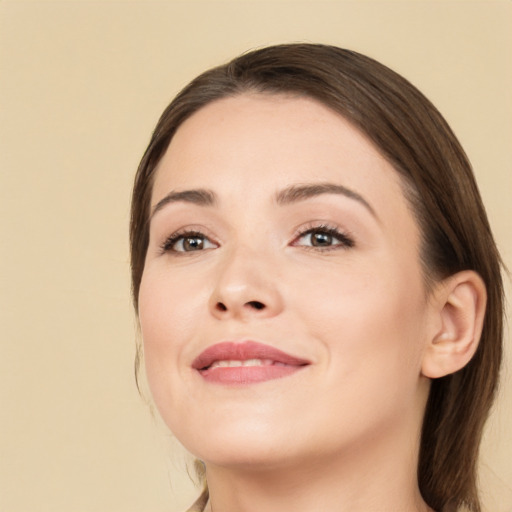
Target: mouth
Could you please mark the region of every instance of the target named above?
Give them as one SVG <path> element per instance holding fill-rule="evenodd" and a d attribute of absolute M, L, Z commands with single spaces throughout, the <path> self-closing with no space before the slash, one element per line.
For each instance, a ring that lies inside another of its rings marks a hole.
<path fill-rule="evenodd" d="M 206 381 L 229 385 L 243 385 L 277 379 L 293 374 L 312 363 L 307 360 L 293 356 L 268 345 L 252 341 L 246 341 L 241 343 L 227 342 L 219 343 L 210 347 L 204 351 L 193 361 L 192 366 Z"/>

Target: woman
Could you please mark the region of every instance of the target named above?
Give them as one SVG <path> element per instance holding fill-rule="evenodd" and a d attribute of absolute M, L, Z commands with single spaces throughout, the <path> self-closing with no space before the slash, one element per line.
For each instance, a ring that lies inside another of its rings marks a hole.
<path fill-rule="evenodd" d="M 385 66 L 354 52 L 324 45 L 290 44 L 256 50 L 199 76 L 178 95 L 161 117 L 137 173 L 132 203 L 131 240 L 133 296 L 141 327 L 148 382 L 158 410 L 173 433 L 197 459 L 206 489 L 192 510 L 223 512 L 291 510 L 296 511 L 419 511 L 480 510 L 475 470 L 482 429 L 495 393 L 501 357 L 503 304 L 500 260 L 467 157 L 441 115 L 412 85 Z"/>

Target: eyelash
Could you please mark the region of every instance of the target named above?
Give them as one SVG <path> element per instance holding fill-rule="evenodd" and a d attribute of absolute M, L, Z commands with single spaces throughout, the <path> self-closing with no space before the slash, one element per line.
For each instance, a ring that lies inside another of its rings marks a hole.
<path fill-rule="evenodd" d="M 354 247 L 355 243 L 352 237 L 346 233 L 333 226 L 327 225 L 314 225 L 298 231 L 294 236 L 291 245 L 303 247 L 308 250 L 321 251 L 325 252 L 333 250 L 346 249 Z M 178 231 L 170 235 L 161 245 L 160 249 L 162 254 L 172 252 L 176 254 L 197 251 L 179 251 L 173 248 L 180 240 L 184 240 L 188 238 L 197 238 L 214 243 L 205 234 L 200 231 L 192 230 Z M 303 237 L 315 234 L 323 234 L 328 235 L 339 242 L 333 245 L 323 247 L 319 246 L 313 246 L 301 245 L 297 243 Z"/>
<path fill-rule="evenodd" d="M 308 250 L 321 251 L 327 251 L 352 248 L 356 245 L 353 238 L 349 233 L 341 231 L 339 228 L 325 224 L 321 224 L 308 227 L 299 231 L 295 236 L 292 245 L 299 245 L 295 242 L 308 235 L 317 234 L 326 234 L 337 240 L 339 243 L 325 247 L 317 246 L 301 246 Z"/>
<path fill-rule="evenodd" d="M 162 253 L 172 252 L 177 254 L 181 253 L 194 252 L 196 251 L 179 251 L 173 248 L 180 240 L 184 240 L 188 238 L 198 238 L 209 241 L 212 243 L 207 236 L 203 233 L 199 231 L 191 230 L 184 230 L 182 231 L 178 231 L 172 234 L 162 243 L 160 248 Z"/>

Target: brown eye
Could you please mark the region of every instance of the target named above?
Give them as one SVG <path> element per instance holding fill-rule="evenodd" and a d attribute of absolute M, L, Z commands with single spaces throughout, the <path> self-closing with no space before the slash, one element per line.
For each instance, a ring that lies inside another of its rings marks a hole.
<path fill-rule="evenodd" d="M 325 233 L 320 232 L 316 233 L 311 233 L 310 236 L 310 242 L 312 246 L 318 247 L 322 247 L 331 246 L 333 241 L 333 239 L 332 235 Z"/>
<path fill-rule="evenodd" d="M 293 243 L 294 246 L 299 246 L 322 249 L 336 249 L 349 248 L 354 246 L 353 240 L 343 233 L 334 228 L 326 227 L 320 227 L 316 228 L 310 229 L 300 235 Z"/>
<path fill-rule="evenodd" d="M 218 247 L 216 244 L 209 240 L 209 238 L 200 233 L 188 232 L 190 233 L 184 233 L 171 235 L 162 246 L 163 252 L 187 253 L 192 252 L 201 251 Z"/>
<path fill-rule="evenodd" d="M 182 250 L 185 251 L 193 251 L 202 250 L 204 246 L 204 239 L 201 237 L 193 236 L 195 237 L 189 237 L 183 238 L 182 243 Z"/>

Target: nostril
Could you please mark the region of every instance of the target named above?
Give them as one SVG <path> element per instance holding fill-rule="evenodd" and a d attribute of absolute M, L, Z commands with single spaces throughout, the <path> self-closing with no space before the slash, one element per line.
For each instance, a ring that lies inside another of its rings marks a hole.
<path fill-rule="evenodd" d="M 265 304 L 261 302 L 257 301 L 249 301 L 244 304 L 244 307 L 247 307 L 256 310 L 262 310 L 266 308 Z M 228 307 L 223 303 L 221 302 L 217 302 L 215 306 L 215 309 L 220 312 L 224 312 L 228 311 Z"/>
<path fill-rule="evenodd" d="M 227 308 L 223 303 L 219 302 L 216 304 L 216 308 L 220 311 L 227 311 Z"/>
<path fill-rule="evenodd" d="M 251 301 L 245 304 L 257 310 L 261 310 L 261 309 L 265 308 L 265 305 L 262 303 L 258 301 Z"/>

